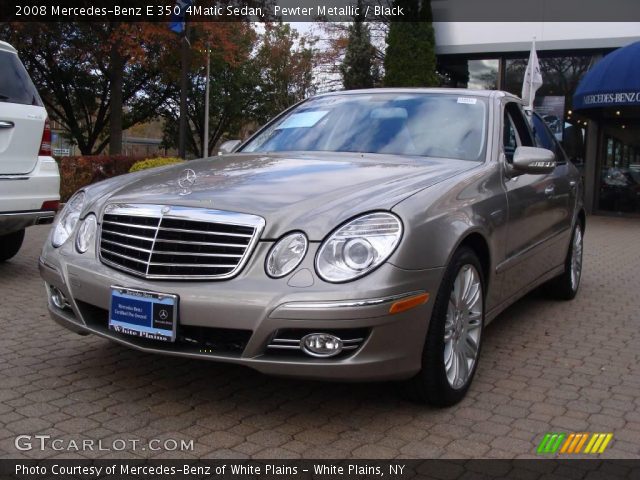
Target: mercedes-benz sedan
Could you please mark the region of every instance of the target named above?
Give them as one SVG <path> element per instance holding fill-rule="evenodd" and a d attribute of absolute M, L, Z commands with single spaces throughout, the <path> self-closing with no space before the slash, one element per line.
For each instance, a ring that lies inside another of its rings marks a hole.
<path fill-rule="evenodd" d="M 539 115 L 524 112 L 521 100 L 504 92 L 427 89 L 379 89 L 326 94 L 305 101 L 281 114 L 242 144 L 224 144 L 222 156 L 121 176 L 84 188 L 73 196 L 57 219 L 39 262 L 54 320 L 80 334 L 95 334 L 146 352 L 242 364 L 269 374 L 333 380 L 402 380 L 413 397 L 437 405 L 451 405 L 465 396 L 477 368 L 485 326 L 509 305 L 545 281 L 554 295 L 567 299 L 575 297 L 580 281 L 585 220 L 580 177 Z"/>

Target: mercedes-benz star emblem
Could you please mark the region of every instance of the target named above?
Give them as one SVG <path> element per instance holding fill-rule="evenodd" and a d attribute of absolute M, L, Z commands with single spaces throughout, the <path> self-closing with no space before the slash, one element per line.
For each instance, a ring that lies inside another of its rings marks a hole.
<path fill-rule="evenodd" d="M 197 176 L 194 170 L 190 169 L 186 169 L 182 171 L 182 172 L 178 180 L 178 184 L 181 189 L 180 195 L 187 195 L 191 193 L 191 187 L 195 184 Z"/>
<path fill-rule="evenodd" d="M 160 319 L 162 320 L 166 320 L 168 318 L 168 314 L 167 310 L 161 309 L 158 314 Z"/>

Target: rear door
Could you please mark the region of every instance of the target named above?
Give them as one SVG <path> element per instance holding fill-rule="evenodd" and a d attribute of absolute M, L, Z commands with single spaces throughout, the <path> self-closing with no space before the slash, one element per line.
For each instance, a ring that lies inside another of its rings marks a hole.
<path fill-rule="evenodd" d="M 41 100 L 29 76 L 16 53 L 5 44 L 0 41 L 0 175 L 29 173 L 36 165 L 39 150 L 46 118 L 46 113 Z"/>

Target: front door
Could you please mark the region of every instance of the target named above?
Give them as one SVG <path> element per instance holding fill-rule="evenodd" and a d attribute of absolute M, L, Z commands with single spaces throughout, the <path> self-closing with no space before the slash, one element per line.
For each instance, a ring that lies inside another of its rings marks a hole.
<path fill-rule="evenodd" d="M 565 187 L 558 186 L 558 178 L 554 173 L 546 174 L 516 174 L 505 175 L 504 183 L 507 192 L 508 210 L 508 222 L 505 260 L 498 268 L 504 276 L 502 298 L 507 299 L 521 291 L 545 273 L 557 266 L 557 255 L 549 253 L 551 241 L 558 232 L 562 222 L 560 210 L 557 206 L 569 199 L 557 200 L 564 194 Z M 512 102 L 505 105 L 503 120 L 503 159 L 505 172 L 513 171 L 510 166 L 517 146 L 535 146 L 529 126 L 519 104 Z"/>

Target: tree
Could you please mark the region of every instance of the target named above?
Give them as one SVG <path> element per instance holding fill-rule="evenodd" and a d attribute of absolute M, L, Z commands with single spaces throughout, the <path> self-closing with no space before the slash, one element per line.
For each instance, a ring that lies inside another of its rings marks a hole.
<path fill-rule="evenodd" d="M 161 71 L 167 68 L 167 55 L 174 50 L 166 47 L 173 44 L 173 34 L 167 30 L 163 24 L 153 23 L 127 23 L 111 22 L 106 24 L 106 30 L 103 34 L 103 41 L 108 48 L 109 58 L 108 71 L 104 73 L 110 79 L 110 101 L 109 150 L 110 154 L 120 154 L 122 149 L 122 134 L 124 127 L 124 82 L 125 76 L 141 66 L 158 79 L 161 75 Z M 162 61 L 162 70 L 158 70 L 157 61 Z M 160 106 L 166 98 L 156 98 L 161 101 L 155 105 Z M 173 93 L 170 89 L 166 89 L 166 97 Z M 160 54 L 164 51 L 165 55 Z"/>
<path fill-rule="evenodd" d="M 431 5 L 429 0 L 394 0 L 393 5 L 403 8 L 404 14 L 403 21 L 394 21 L 390 23 L 386 41 L 387 45 L 384 62 L 385 72 L 384 85 L 395 87 L 425 87 L 438 85 L 438 77 L 436 73 L 435 41 L 432 23 Z"/>
<path fill-rule="evenodd" d="M 256 67 L 259 74 L 259 82 L 257 91 L 258 101 L 253 112 L 254 116 L 258 121 L 263 122 L 285 109 L 311 95 L 315 92 L 315 86 L 313 80 L 313 70 L 316 60 L 316 54 L 313 48 L 316 39 L 301 38 L 297 31 L 291 29 L 290 25 L 281 23 L 266 25 L 255 60 Z"/>
<path fill-rule="evenodd" d="M 120 130 L 155 117 L 161 107 L 172 93 L 168 85 L 160 81 L 163 73 L 168 66 L 171 36 L 163 33 L 159 24 L 115 24 L 107 22 L 75 23 L 61 23 L 21 23 L 5 24 L 2 33 L 20 52 L 21 58 L 41 95 L 51 118 L 61 123 L 68 133 L 69 139 L 77 145 L 83 155 L 90 155 L 102 152 L 110 142 L 111 115 L 114 88 L 122 92 L 121 101 L 125 109 L 114 107 L 122 115 L 121 122 L 115 121 L 115 128 Z M 122 63 L 115 65 L 113 44 L 117 44 L 117 54 L 122 56 Z M 122 86 L 120 90 L 117 74 L 122 71 Z"/>
<path fill-rule="evenodd" d="M 359 14 L 349 28 L 349 36 L 345 54 L 340 68 L 344 89 L 352 89 L 371 88 L 378 82 L 379 72 L 375 62 L 376 50 L 372 44 L 370 32 L 368 25 L 364 23 L 364 16 Z M 358 0 L 358 6 L 363 12 L 363 0 Z"/>
<path fill-rule="evenodd" d="M 212 150 L 222 137 L 238 137 L 242 127 L 251 122 L 264 122 L 283 110 L 314 93 L 313 74 L 315 54 L 308 39 L 301 39 L 296 31 L 286 24 L 266 24 L 264 33 L 258 39 L 255 32 L 247 22 L 228 23 L 229 29 L 223 37 L 229 44 L 226 49 L 214 50 L 211 57 L 210 100 L 210 126 L 209 145 Z M 205 57 L 199 50 L 204 48 L 194 46 L 194 55 L 189 81 L 188 125 L 186 143 L 187 152 L 194 157 L 202 157 L 202 139 L 204 131 Z M 170 100 L 163 114 L 166 119 L 163 142 L 166 147 L 176 147 L 178 135 L 178 105 Z M 192 43 L 203 45 L 198 39 L 198 26 L 193 22 L 190 27 L 196 36 Z"/>
<path fill-rule="evenodd" d="M 205 155 L 203 151 L 205 91 L 206 83 L 205 66 L 207 52 L 205 39 L 211 41 L 215 40 L 205 32 L 213 25 L 194 23 L 190 25 L 194 38 L 193 56 L 188 81 L 188 87 L 186 151 L 196 157 L 210 156 L 214 147 L 223 135 L 237 133 L 245 119 L 249 118 L 255 99 L 254 93 L 257 85 L 258 74 L 251 58 L 251 53 L 255 46 L 256 34 L 248 23 L 218 24 L 218 26 L 224 25 L 227 30 L 223 36 L 227 45 L 223 48 L 218 47 L 219 42 L 215 42 L 216 48 L 209 49 L 211 58 L 210 79 L 209 143 L 210 149 Z M 179 108 L 177 101 L 171 99 L 162 113 L 165 120 L 163 144 L 168 147 L 176 147 L 178 142 Z M 179 78 L 171 78 L 167 80 L 177 84 Z"/>

